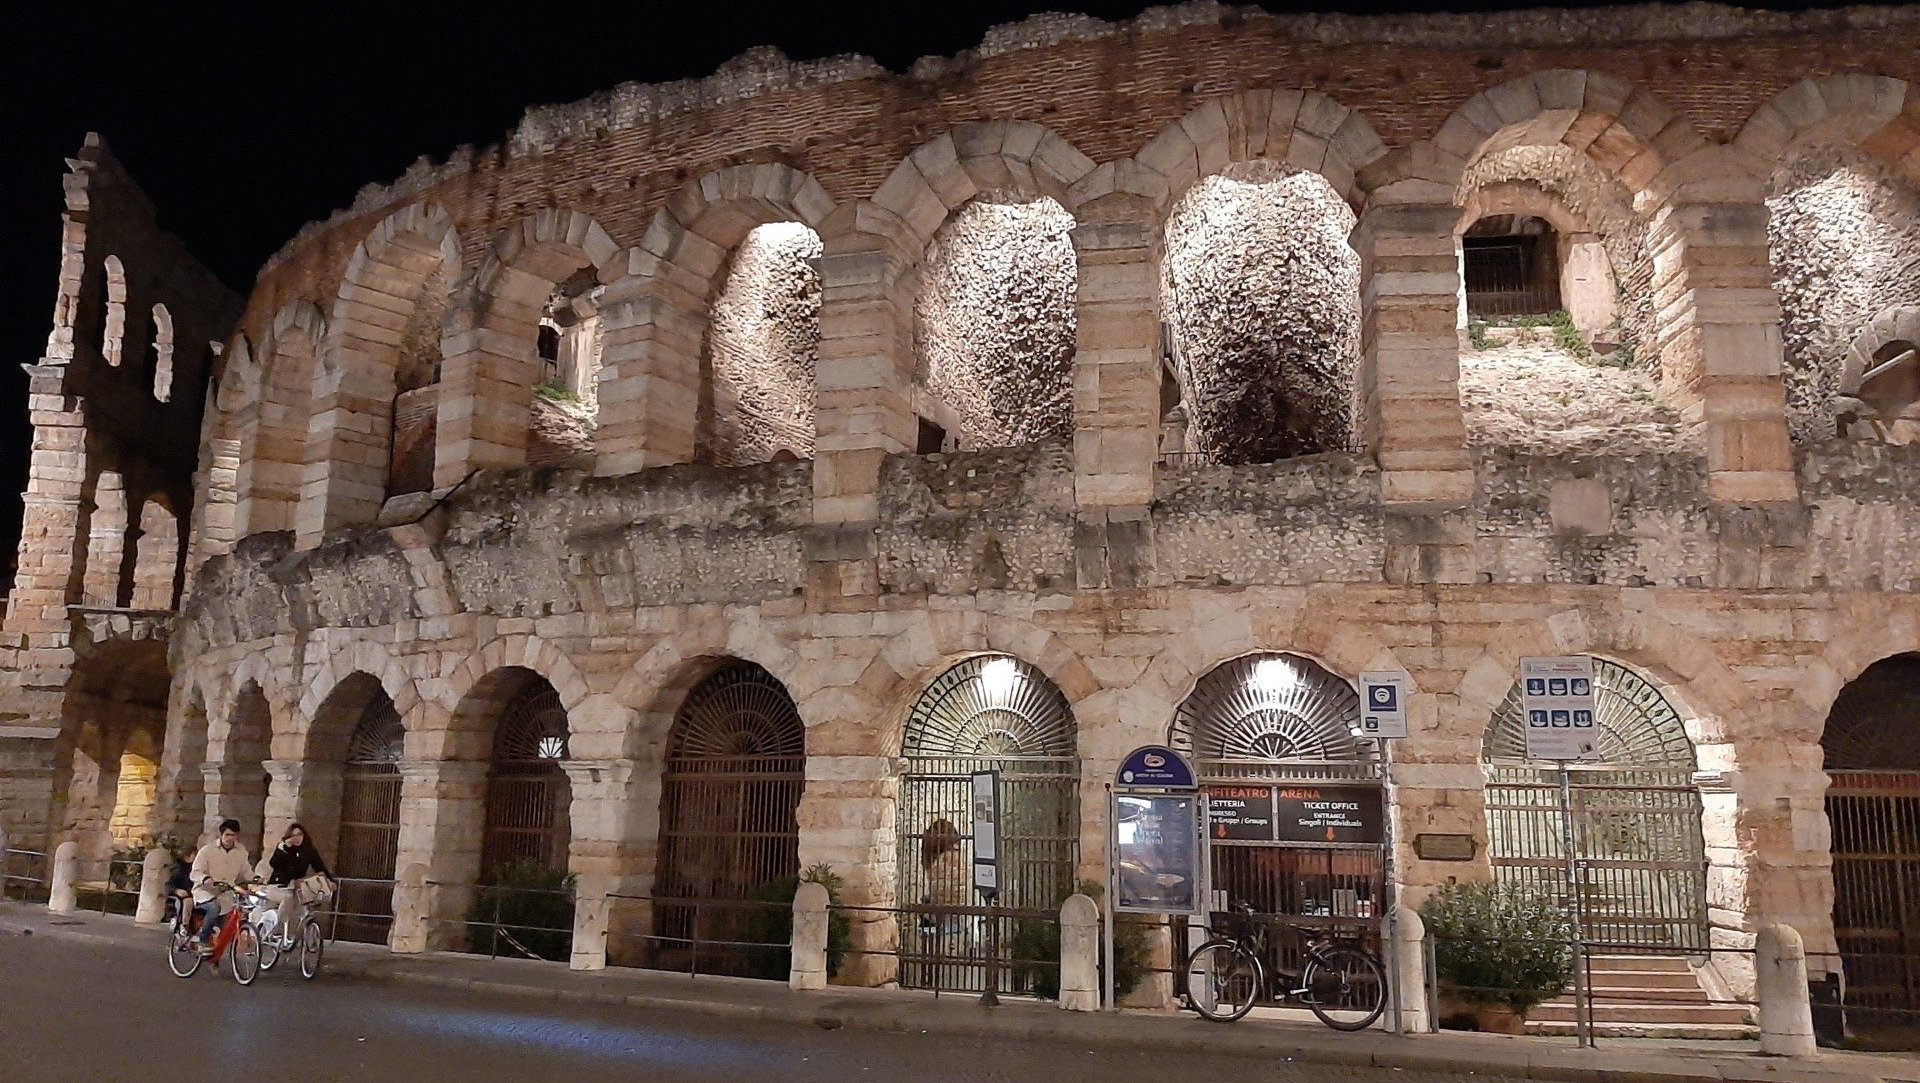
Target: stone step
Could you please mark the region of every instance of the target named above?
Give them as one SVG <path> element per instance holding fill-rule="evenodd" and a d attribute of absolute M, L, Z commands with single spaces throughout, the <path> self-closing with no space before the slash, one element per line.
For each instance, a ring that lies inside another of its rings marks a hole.
<path fill-rule="evenodd" d="M 1689 970 L 1676 973 L 1657 971 L 1611 971 L 1596 969 L 1589 971 L 1591 987 L 1596 988 L 1696 989 L 1700 986 L 1696 975 Z"/>
<path fill-rule="evenodd" d="M 1622 1038 L 1655 1038 L 1697 1040 L 1731 1040 L 1750 1039 L 1757 1036 L 1757 1026 L 1696 1023 L 1623 1023 L 1605 1024 L 1596 1022 L 1595 1031 L 1599 1036 Z M 1572 1021 L 1536 1021 L 1530 1017 L 1526 1025 L 1526 1034 L 1542 1036 L 1574 1036 L 1578 1030 Z"/>
<path fill-rule="evenodd" d="M 1699 1004 L 1617 1004 L 1597 1003 L 1592 1006 L 1592 1017 L 1596 1023 L 1618 1023 L 1747 1025 L 1750 1020 L 1749 1008 L 1739 1005 Z M 1572 1002 L 1563 1003 L 1548 1002 L 1536 1006 L 1529 1014 L 1529 1019 L 1544 1022 L 1572 1022 L 1576 1016 Z"/>
<path fill-rule="evenodd" d="M 1710 999 L 1705 991 L 1697 984 L 1679 988 L 1652 988 L 1625 986 L 1603 986 L 1595 984 L 1590 991 L 1596 1003 L 1632 1004 L 1637 1003 L 1709 1003 Z M 1573 996 L 1569 992 L 1544 1003 L 1573 1003 Z"/>
<path fill-rule="evenodd" d="M 1615 955 L 1595 955 L 1590 958 L 1590 966 L 1594 972 L 1653 972 L 1691 974 L 1692 970 L 1685 955 L 1651 955 L 1637 956 Z"/>

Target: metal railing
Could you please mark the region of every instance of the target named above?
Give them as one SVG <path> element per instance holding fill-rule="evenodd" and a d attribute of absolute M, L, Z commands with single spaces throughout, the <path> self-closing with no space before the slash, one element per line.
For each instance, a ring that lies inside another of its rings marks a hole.
<path fill-rule="evenodd" d="M 785 981 L 789 975 L 791 956 L 792 903 L 788 901 L 671 897 L 611 893 L 606 897 L 613 908 L 633 909 L 633 903 L 645 906 L 644 932 L 609 929 L 609 964 L 685 973 L 690 976 L 723 975 Z M 639 951 L 630 955 L 620 947 L 637 943 Z"/>
<path fill-rule="evenodd" d="M 123 916 L 131 916 L 137 912 L 141 881 L 144 873 L 144 860 L 114 858 L 107 861 L 108 873 L 106 881 L 81 882 L 74 885 L 77 908 L 84 910 L 96 910 L 103 915 L 117 913 Z"/>
<path fill-rule="evenodd" d="M 327 940 L 375 943 L 385 943 L 395 918 L 391 903 L 395 881 L 390 879 L 333 877 L 336 887 L 334 896 L 320 907 L 316 907 L 314 916 L 319 918 Z M 385 909 L 356 909 L 367 904 L 350 901 L 350 897 L 377 899 L 383 895 L 388 901 Z M 341 932 L 343 919 L 347 930 L 344 937 Z M 376 938 L 374 928 L 381 930 Z"/>
<path fill-rule="evenodd" d="M 0 899 L 45 903 L 49 897 L 51 883 L 49 855 L 44 851 L 19 848 L 8 848 L 0 852 Z M 17 871 L 22 866 L 34 869 L 33 873 Z"/>
<path fill-rule="evenodd" d="M 893 948 L 862 944 L 863 937 L 853 930 L 845 954 L 847 959 L 889 958 L 900 986 L 932 991 L 937 997 L 949 992 L 1010 994 L 1051 998 L 1057 996 L 1060 977 L 1060 929 L 1058 908 L 1042 910 L 991 906 L 916 904 L 902 908 L 832 904 L 828 914 L 845 915 L 852 926 L 865 933 L 890 920 L 894 925 Z"/>
<path fill-rule="evenodd" d="M 1871 952 L 1849 950 L 1837 952 L 1807 952 L 1808 968 L 1826 975 L 1811 982 L 1815 1031 L 1822 1044 L 1877 1051 L 1920 1051 L 1920 953 L 1909 951 Z"/>
<path fill-rule="evenodd" d="M 430 926 L 457 926 L 463 951 L 472 954 L 484 954 L 491 958 L 506 957 L 565 962 L 571 955 L 575 893 L 570 889 L 534 888 L 492 884 L 451 883 L 428 880 L 424 884 L 437 892 L 471 892 L 473 899 L 464 917 L 427 917 Z M 542 906 L 541 899 L 557 914 L 564 910 L 567 916 L 565 926 L 524 919 L 517 913 L 509 915 L 510 904 L 515 911 Z"/>

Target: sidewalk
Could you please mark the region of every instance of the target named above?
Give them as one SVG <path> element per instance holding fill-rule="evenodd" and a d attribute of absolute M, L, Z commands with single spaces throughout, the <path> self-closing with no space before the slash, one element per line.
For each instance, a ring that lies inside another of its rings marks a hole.
<path fill-rule="evenodd" d="M 1011 1000 L 988 1010 L 969 995 L 836 987 L 817 993 L 795 993 L 779 983 L 618 968 L 572 973 L 556 964 L 445 954 L 395 956 L 376 945 L 330 944 L 322 978 L 397 981 L 481 992 L 738 1018 L 902 1032 L 934 1032 L 996 1039 L 1106 1045 L 1160 1051 L 1199 1051 L 1335 1065 L 1425 1070 L 1585 1083 L 1606 1079 L 1642 1083 L 1760 1083 L 1920 1083 L 1920 1057 L 1831 1051 L 1806 1060 L 1761 1057 L 1750 1044 L 1603 1039 L 1600 1049 L 1579 1050 L 1570 1039 L 1525 1038 L 1449 1032 L 1400 1038 L 1387 1033 L 1340 1034 L 1317 1026 L 1251 1019 L 1227 1026 L 1209 1024 L 1187 1013 L 1131 1011 L 1119 1015 L 1063 1012 L 1050 1003 Z M 159 929 L 134 925 L 130 919 L 93 914 L 51 915 L 41 907 L 0 903 L 0 935 L 27 933 L 129 947 L 158 954 Z"/>

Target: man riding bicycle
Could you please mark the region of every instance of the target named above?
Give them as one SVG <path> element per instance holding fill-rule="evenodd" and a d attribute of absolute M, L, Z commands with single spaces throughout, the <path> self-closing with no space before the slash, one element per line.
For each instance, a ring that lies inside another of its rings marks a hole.
<path fill-rule="evenodd" d="M 199 934 L 201 954 L 208 954 L 221 917 L 234 905 L 232 892 L 252 881 L 252 864 L 246 851 L 239 843 L 240 823 L 230 817 L 219 824 L 217 843 L 201 847 L 194 860 L 190 874 L 196 911 L 202 918 Z"/>

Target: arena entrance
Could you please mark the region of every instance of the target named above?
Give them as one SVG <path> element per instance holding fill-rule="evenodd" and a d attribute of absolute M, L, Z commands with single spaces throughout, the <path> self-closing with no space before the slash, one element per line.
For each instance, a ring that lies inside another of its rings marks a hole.
<path fill-rule="evenodd" d="M 507 699 L 498 721 L 487 788 L 481 869 L 482 883 L 501 883 L 504 871 L 513 866 L 563 871 L 567 868 L 570 833 L 570 784 L 559 762 L 568 758 L 568 720 L 557 691 L 544 679 L 527 672 L 520 688 Z"/>
<path fill-rule="evenodd" d="M 1007 655 L 983 655 L 963 661 L 936 678 L 912 708 L 903 738 L 904 765 L 897 811 L 897 896 L 900 902 L 899 979 L 903 987 L 954 990 L 984 990 L 991 944 L 998 942 L 1002 990 L 1027 991 L 1031 975 L 1006 968 L 1023 954 L 1020 945 L 1049 927 L 1074 886 L 1079 840 L 1077 730 L 1066 697 L 1038 669 Z M 972 886 L 971 773 L 992 770 L 1001 772 L 999 858 L 1001 918 L 985 917 Z M 1000 921 L 996 941 L 988 920 Z"/>
<path fill-rule="evenodd" d="M 336 938 L 373 943 L 385 943 L 392 923 L 393 882 L 396 868 L 401 786 L 399 763 L 403 755 L 404 734 L 402 722 L 393 701 L 382 688 L 375 687 L 349 739 L 342 778 L 338 850 L 332 869 L 341 880 L 333 908 L 338 916 L 330 934 Z"/>
<path fill-rule="evenodd" d="M 1572 767 L 1571 809 L 1585 936 L 1600 953 L 1632 953 L 1637 950 L 1670 949 L 1704 952 L 1709 946 L 1705 850 L 1702 832 L 1702 800 L 1693 780 L 1696 757 L 1679 715 L 1656 688 L 1632 671 L 1604 659 L 1594 659 L 1600 760 Z M 1491 720 L 1483 741 L 1489 855 L 1495 879 L 1541 893 L 1564 905 L 1568 890 L 1557 768 L 1527 762 L 1520 687 L 1516 683 Z"/>
<path fill-rule="evenodd" d="M 1920 1035 L 1920 654 L 1903 654 L 1876 662 L 1839 692 L 1821 738 L 1829 784 L 1825 805 L 1830 826 L 1834 899 L 1833 922 L 1843 976 L 1847 1028 L 1857 1039 L 1909 1048 Z"/>
<path fill-rule="evenodd" d="M 786 980 L 789 967 L 787 950 L 725 946 L 761 942 L 782 915 L 741 902 L 788 903 L 799 871 L 797 809 L 805 784 L 805 728 L 791 696 L 779 681 L 759 665 L 739 660 L 725 665 L 694 688 L 682 705 L 670 737 L 661 798 L 661 832 L 655 908 L 656 935 L 651 966 Z"/>
<path fill-rule="evenodd" d="M 1360 699 L 1350 683 L 1309 659 L 1285 653 L 1258 653 L 1223 663 L 1205 675 L 1175 713 L 1168 743 L 1194 760 L 1213 818 L 1210 911 L 1245 903 L 1261 914 L 1284 916 L 1286 925 L 1303 928 L 1326 925 L 1363 929 L 1365 937 L 1376 942 L 1384 901 L 1383 857 L 1384 817 L 1379 766 L 1373 744 L 1355 736 L 1360 720 Z M 1298 831 L 1302 817 L 1287 810 L 1303 800 L 1344 798 L 1367 810 L 1368 829 L 1337 837 L 1307 837 Z M 1280 937 L 1268 962 L 1292 966 L 1299 945 Z"/>

